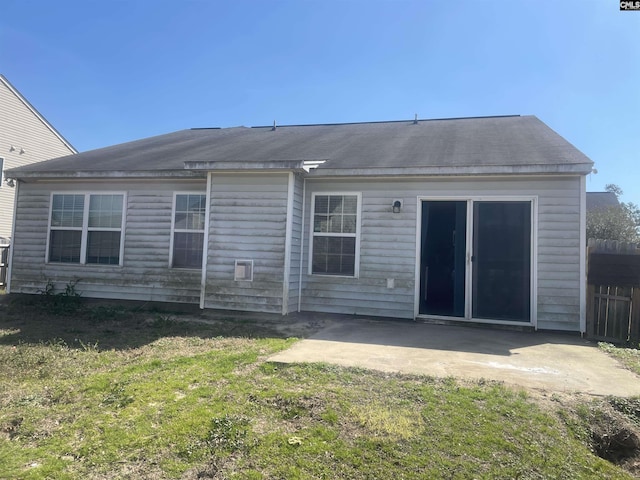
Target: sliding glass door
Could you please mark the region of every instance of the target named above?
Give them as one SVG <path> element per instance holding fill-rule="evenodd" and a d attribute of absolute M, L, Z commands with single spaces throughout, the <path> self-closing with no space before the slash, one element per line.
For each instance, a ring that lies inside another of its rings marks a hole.
<path fill-rule="evenodd" d="M 530 317 L 531 247 L 531 202 L 490 202 L 474 202 L 473 215 L 473 248 L 472 255 L 473 281 L 472 318 L 519 321 L 528 322 Z"/>
<path fill-rule="evenodd" d="M 467 201 L 429 201 L 423 202 L 422 215 L 422 227 L 421 294 L 419 312 L 423 314 L 463 317 L 465 312 L 466 241 Z"/>
<path fill-rule="evenodd" d="M 419 314 L 472 319 L 520 322 L 531 322 L 532 201 L 422 200 L 420 278 L 418 310 Z"/>

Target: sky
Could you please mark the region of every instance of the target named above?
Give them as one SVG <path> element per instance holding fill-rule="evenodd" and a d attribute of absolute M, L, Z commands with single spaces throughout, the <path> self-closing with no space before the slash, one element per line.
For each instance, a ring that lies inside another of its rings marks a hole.
<path fill-rule="evenodd" d="M 418 0 L 317 0 L 227 0 L 101 0 L 1 0 L 0 5 L 0 71 L 79 152 L 192 127 L 218 127 L 323 123 L 359 122 L 427 118 L 444 118 L 517 114 L 537 116 L 594 161 L 598 173 L 587 177 L 587 191 L 602 191 L 607 183 L 617 183 L 624 192 L 622 200 L 640 204 L 640 39 L 640 11 L 619 11 L 619 0 Z"/>

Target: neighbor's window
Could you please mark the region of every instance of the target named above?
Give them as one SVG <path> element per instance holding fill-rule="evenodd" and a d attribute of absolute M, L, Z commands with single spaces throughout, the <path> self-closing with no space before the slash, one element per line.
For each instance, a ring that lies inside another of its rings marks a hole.
<path fill-rule="evenodd" d="M 174 205 L 173 239 L 172 254 L 172 266 L 176 268 L 201 268 L 203 251 L 206 207 L 206 194 L 201 194 L 187 193 L 189 194 L 176 194 Z"/>
<path fill-rule="evenodd" d="M 312 263 L 311 270 L 313 274 L 356 276 L 357 266 L 358 212 L 359 194 L 328 194 L 326 195 L 314 195 L 313 208 L 312 251 Z"/>
<path fill-rule="evenodd" d="M 52 194 L 48 258 L 48 262 L 121 265 L 122 226 L 123 220 L 124 194 Z"/>

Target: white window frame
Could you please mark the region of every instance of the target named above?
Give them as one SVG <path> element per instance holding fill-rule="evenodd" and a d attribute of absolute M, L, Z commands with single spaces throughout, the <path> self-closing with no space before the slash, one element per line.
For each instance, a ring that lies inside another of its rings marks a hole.
<path fill-rule="evenodd" d="M 360 250 L 361 227 L 362 209 L 362 192 L 346 192 L 342 191 L 334 192 L 325 192 L 319 191 L 312 193 L 310 216 L 310 225 L 308 271 L 308 275 L 336 278 L 359 278 Z M 354 275 L 335 275 L 323 273 L 313 273 L 313 244 L 315 236 L 330 237 L 351 237 L 355 238 L 355 248 L 354 271 Z M 315 205 L 317 196 L 357 196 L 356 221 L 356 233 L 350 233 L 314 232 L 315 214 Z"/>
<path fill-rule="evenodd" d="M 207 195 L 205 191 L 173 191 L 171 226 L 171 230 L 169 254 L 169 268 L 181 270 L 201 270 L 203 266 L 195 267 L 173 267 L 173 261 L 174 243 L 175 233 L 205 233 L 207 226 L 206 211 L 205 214 L 205 222 L 203 230 L 187 229 L 175 229 L 175 221 L 177 201 L 177 195 L 198 195 L 203 196 L 208 200 Z M 203 236 L 203 257 L 206 249 L 204 243 L 206 240 L 206 235 Z"/>
<path fill-rule="evenodd" d="M 119 267 L 123 266 L 124 249 L 124 239 L 127 205 L 127 192 L 121 191 L 55 191 L 50 194 L 49 214 L 46 245 L 45 262 L 57 265 L 87 265 L 103 267 Z M 83 216 L 83 222 L 82 227 L 53 227 L 53 230 L 65 230 L 82 231 L 81 238 L 80 260 L 78 263 L 74 262 L 53 262 L 49 260 L 50 250 L 50 243 L 52 227 L 51 223 L 52 219 L 53 201 L 54 195 L 84 195 Z M 96 263 L 87 263 L 86 260 L 88 236 L 89 231 L 120 231 L 119 263 L 116 265 Z M 121 223 L 120 228 L 94 227 L 88 228 L 90 201 L 91 195 L 121 195 L 123 199 Z"/>

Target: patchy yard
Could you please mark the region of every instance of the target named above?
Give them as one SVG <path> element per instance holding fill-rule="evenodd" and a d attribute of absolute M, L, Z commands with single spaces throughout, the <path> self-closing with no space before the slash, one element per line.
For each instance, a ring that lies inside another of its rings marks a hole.
<path fill-rule="evenodd" d="M 637 450 L 633 444 L 639 413 L 635 400 L 578 398 L 524 393 L 490 382 L 464 383 L 457 380 L 387 374 L 321 364 L 283 365 L 266 362 L 266 357 L 296 342 L 274 327 L 246 319 L 223 318 L 213 323 L 187 321 L 179 315 L 128 310 L 111 307 L 79 307 L 53 316 L 37 302 L 0 302 L 0 478 L 81 478 L 104 479 L 129 478 L 167 479 L 226 478 L 627 478 L 627 472 L 592 453 L 596 451 L 633 471 Z"/>

